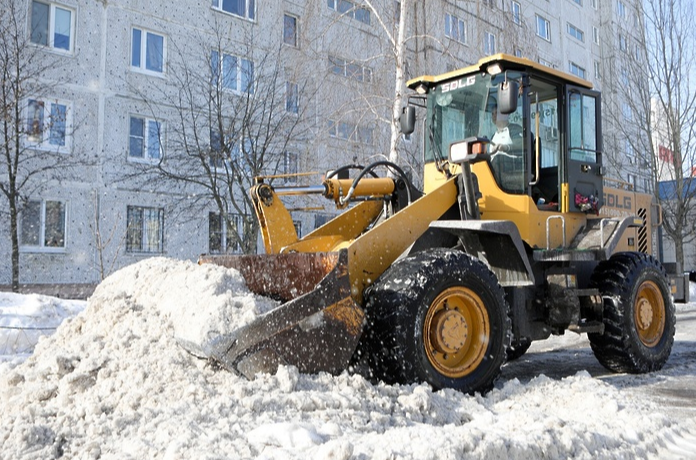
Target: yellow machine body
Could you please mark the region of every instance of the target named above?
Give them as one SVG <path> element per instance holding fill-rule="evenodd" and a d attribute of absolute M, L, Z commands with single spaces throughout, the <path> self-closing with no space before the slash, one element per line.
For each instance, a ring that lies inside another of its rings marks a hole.
<path fill-rule="evenodd" d="M 261 180 L 250 191 L 266 254 L 245 256 L 223 255 L 202 257 L 200 263 L 215 263 L 239 269 L 253 292 L 278 298 L 285 303 L 246 327 L 200 348 L 228 369 L 253 378 L 256 372 L 272 372 L 281 364 L 294 364 L 303 372 L 342 372 L 352 359 L 364 327 L 366 291 L 401 258 L 439 248 L 452 248 L 485 262 L 516 311 L 511 333 L 534 341 L 573 327 L 576 332 L 602 332 L 601 320 L 583 322 L 579 310 L 601 315 L 601 300 L 596 290 L 577 285 L 580 277 L 585 284 L 595 266 L 621 250 L 652 254 L 660 213 L 649 195 L 636 193 L 623 183 L 604 186 L 599 95 L 588 82 L 524 59 L 495 54 L 468 68 L 438 76 L 426 76 L 410 81 L 407 86 L 429 95 L 418 103 L 428 107 L 422 191 L 415 190 L 398 166 L 389 164 L 394 177 L 368 177 L 369 166 L 352 180 L 328 174 L 320 186 L 275 187 Z M 444 350 L 456 354 L 467 340 L 466 332 L 458 332 L 466 315 L 448 307 L 448 301 L 478 318 L 481 330 L 490 332 L 490 318 L 480 294 L 470 289 L 448 288 L 428 314 L 427 358 L 448 377 L 468 375 L 483 361 L 489 338 L 476 342 L 477 353 L 452 366 Z M 497 103 L 523 122 L 521 157 L 489 148 L 493 141 L 475 134 L 494 95 Z M 290 212 L 282 201 L 284 195 L 298 195 L 316 192 L 334 203 L 340 214 L 309 233 L 298 238 Z M 570 125 L 568 133 L 547 130 L 543 145 L 539 120 L 543 113 L 556 114 L 559 126 Z M 538 182 L 548 179 L 556 195 L 544 201 Z M 518 169 L 508 176 L 497 161 L 517 162 Z M 536 307 L 548 322 L 523 316 Z M 594 130 L 578 132 L 575 126 L 595 126 Z M 539 301 L 542 290 L 550 300 Z"/>

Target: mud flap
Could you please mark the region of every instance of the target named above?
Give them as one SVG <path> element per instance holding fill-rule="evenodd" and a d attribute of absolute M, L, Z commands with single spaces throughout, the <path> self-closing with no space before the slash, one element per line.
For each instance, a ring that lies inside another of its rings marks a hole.
<path fill-rule="evenodd" d="M 263 295 L 271 295 L 270 291 L 288 290 L 280 287 L 283 282 L 255 284 L 253 279 L 278 280 L 282 278 L 287 284 L 297 288 L 297 281 L 310 279 L 317 274 L 304 272 L 299 267 L 315 264 L 323 270 L 330 270 L 311 290 L 300 288 L 301 295 L 262 315 L 249 324 L 231 333 L 214 338 L 202 346 L 203 353 L 228 370 L 252 379 L 258 373 L 275 373 L 281 364 L 294 365 L 302 373 L 315 373 L 323 371 L 336 374 L 346 369 L 362 334 L 364 311 L 351 297 L 348 269 L 348 258 L 346 249 L 338 253 L 316 254 L 299 253 L 274 256 L 243 256 L 226 261 L 212 260 L 203 261 L 239 268 L 253 292 Z M 261 264 L 265 273 L 258 272 Z M 250 262 L 249 257 L 256 258 L 256 262 Z"/>

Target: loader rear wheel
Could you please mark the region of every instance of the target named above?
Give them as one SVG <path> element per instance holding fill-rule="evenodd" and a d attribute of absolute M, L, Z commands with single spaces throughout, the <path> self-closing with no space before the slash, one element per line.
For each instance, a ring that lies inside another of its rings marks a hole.
<path fill-rule="evenodd" d="M 510 321 L 503 291 L 494 275 L 482 262 L 460 251 L 437 249 L 416 254 L 396 262 L 366 292 L 366 313 L 368 324 L 365 336 L 368 362 L 377 377 L 389 383 L 427 382 L 436 389 L 451 388 L 471 393 L 489 391 L 500 372 L 510 338 Z"/>
<path fill-rule="evenodd" d="M 660 370 L 669 358 L 674 338 L 676 318 L 666 274 L 660 263 L 650 255 L 628 252 L 615 254 L 610 260 L 600 263 L 592 274 L 591 287 L 598 287 L 604 299 L 604 323 L 605 329 L 603 334 L 588 334 L 593 352 L 602 365 L 614 372 L 642 373 Z"/>

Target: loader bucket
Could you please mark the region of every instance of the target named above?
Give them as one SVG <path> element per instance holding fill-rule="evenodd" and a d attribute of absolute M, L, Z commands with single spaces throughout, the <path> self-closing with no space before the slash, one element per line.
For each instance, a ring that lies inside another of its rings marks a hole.
<path fill-rule="evenodd" d="M 281 299 L 286 303 L 258 317 L 251 323 L 235 331 L 212 339 L 204 348 L 204 353 L 226 369 L 251 379 L 259 372 L 275 373 L 280 364 L 295 365 L 302 373 L 315 373 L 323 371 L 336 374 L 346 369 L 358 343 L 362 330 L 364 314 L 362 308 L 352 299 L 348 272 L 347 250 L 328 253 L 301 253 L 243 256 L 202 256 L 198 263 L 214 263 L 239 270 L 251 291 L 257 294 Z"/>

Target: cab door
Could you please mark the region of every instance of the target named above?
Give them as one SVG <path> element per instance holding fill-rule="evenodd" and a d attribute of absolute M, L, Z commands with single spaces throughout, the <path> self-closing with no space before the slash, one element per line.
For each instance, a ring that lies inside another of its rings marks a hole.
<path fill-rule="evenodd" d="M 580 87 L 568 86 L 566 90 L 567 116 L 567 125 L 565 167 L 567 186 L 562 204 L 562 212 L 574 212 L 597 213 L 603 204 L 603 186 L 601 115 L 601 101 L 599 92 Z"/>

